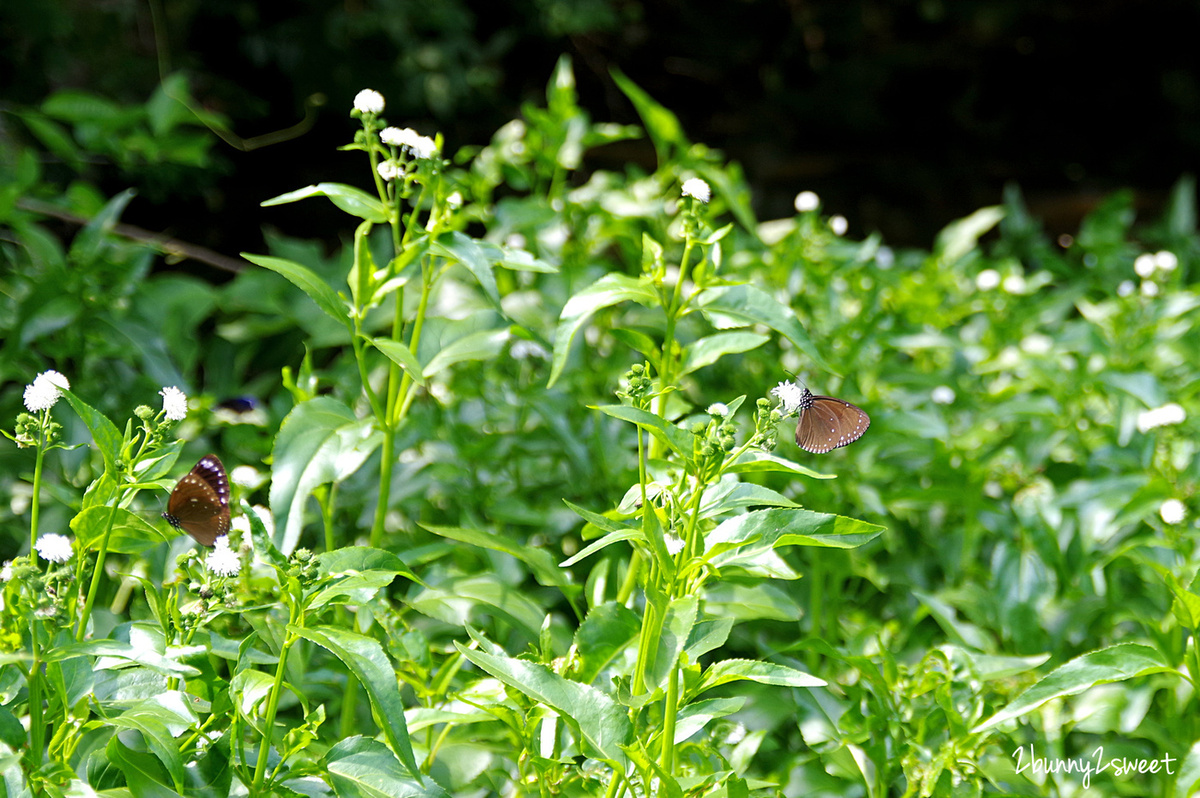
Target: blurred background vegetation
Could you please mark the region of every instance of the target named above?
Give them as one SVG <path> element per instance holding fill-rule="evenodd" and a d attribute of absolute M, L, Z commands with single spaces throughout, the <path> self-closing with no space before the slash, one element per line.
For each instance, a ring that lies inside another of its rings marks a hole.
<path fill-rule="evenodd" d="M 302 135 L 245 153 L 221 143 L 193 141 L 189 160 L 170 156 L 168 142 L 135 141 L 130 119 L 104 131 L 113 158 L 73 165 L 111 194 L 132 185 L 141 192 L 125 219 L 227 253 L 260 248 L 263 222 L 289 233 L 308 232 L 322 209 L 298 207 L 261 215 L 256 203 L 289 187 L 325 179 L 347 156 L 338 153 L 350 100 L 364 86 L 384 91 L 393 123 L 444 133 L 451 147 L 483 143 L 526 102 L 538 99 L 560 53 L 573 56 L 582 105 L 603 122 L 636 123 L 634 108 L 614 84 L 609 70 L 618 68 L 679 116 L 691 139 L 719 148 L 744 166 L 760 219 L 788 215 L 797 190 L 816 190 L 830 212 L 846 215 L 852 236 L 879 230 L 892 244 L 927 246 L 939 228 L 976 207 L 997 202 L 1005 182 L 1016 181 L 1052 234 L 1071 231 L 1101 196 L 1121 186 L 1136 189 L 1135 205 L 1150 214 L 1161 210 L 1178 173 L 1200 161 L 1200 63 L 1191 37 L 1200 26 L 1200 4 L 1183 0 L 1155 3 L 1152 13 L 1132 0 L 1092 3 L 991 0 L 746 0 L 723 3 L 645 2 L 638 0 L 467 0 L 256 3 L 236 0 L 113 0 L 105 3 L 49 0 L 37 3 L 4 3 L 0 15 L 0 97 L 9 112 L 0 122 L 3 139 L 28 135 L 10 112 L 37 106 L 57 91 L 81 90 L 126 107 L 147 102 L 159 86 L 159 69 L 179 77 L 201 108 L 221 116 L 235 135 L 249 139 L 307 120 Z M 577 181 L 597 166 L 654 161 L 650 147 L 639 141 L 591 151 Z"/>

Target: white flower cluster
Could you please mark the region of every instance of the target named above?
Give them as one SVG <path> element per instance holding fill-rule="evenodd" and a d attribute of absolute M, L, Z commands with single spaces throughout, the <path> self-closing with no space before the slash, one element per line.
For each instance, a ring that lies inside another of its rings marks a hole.
<path fill-rule="evenodd" d="M 382 94 L 377 91 L 369 89 L 364 89 L 357 94 L 354 99 L 354 109 L 361 113 L 378 114 L 383 111 L 385 103 Z"/>
<path fill-rule="evenodd" d="M 820 205 L 820 199 L 818 194 L 812 191 L 805 190 L 797 194 L 794 201 L 794 206 L 797 212 L 804 213 L 816 210 Z"/>
<path fill-rule="evenodd" d="M 38 555 L 44 559 L 56 563 L 64 563 L 72 557 L 72 542 L 70 538 L 60 534 L 50 533 L 39 536 L 35 545 Z"/>
<path fill-rule="evenodd" d="M 1180 424 L 1186 420 L 1187 414 L 1183 407 L 1176 403 L 1169 403 L 1160 407 L 1141 412 L 1138 416 L 1136 424 L 1140 432 L 1144 433 L 1159 427 Z"/>
<path fill-rule="evenodd" d="M 436 144 L 432 138 L 418 134 L 415 130 L 408 128 L 386 127 L 380 134 L 380 139 L 385 143 L 393 146 L 406 148 L 416 159 L 426 159 L 434 157 L 437 153 Z"/>
<path fill-rule="evenodd" d="M 799 408 L 804 395 L 804 390 L 798 385 L 788 381 L 783 381 L 771 390 L 772 395 L 779 399 L 782 405 L 785 415 L 790 415 L 795 413 Z"/>
<path fill-rule="evenodd" d="M 48 409 L 54 405 L 62 395 L 61 389 L 69 390 L 70 384 L 66 377 L 54 370 L 49 370 L 38 375 L 32 383 L 26 386 L 23 397 L 26 408 L 31 412 L 40 412 Z"/>
<path fill-rule="evenodd" d="M 1183 523 L 1186 518 L 1186 507 L 1180 500 L 1172 498 L 1163 501 L 1160 507 L 1160 516 L 1166 524 L 1176 525 Z"/>
<path fill-rule="evenodd" d="M 170 386 L 162 389 L 159 393 L 163 398 L 163 409 L 168 420 L 175 421 L 182 421 L 186 416 L 188 407 L 186 394 L 176 387 Z"/>
<path fill-rule="evenodd" d="M 689 196 L 703 203 L 708 203 L 711 198 L 711 190 L 707 182 L 699 178 L 690 178 L 683 183 L 681 191 L 683 196 Z"/>
<path fill-rule="evenodd" d="M 207 569 L 212 573 L 219 576 L 235 576 L 240 572 L 241 562 L 238 554 L 230 548 L 227 535 L 222 535 L 216 539 L 213 550 L 208 556 L 205 561 Z"/>

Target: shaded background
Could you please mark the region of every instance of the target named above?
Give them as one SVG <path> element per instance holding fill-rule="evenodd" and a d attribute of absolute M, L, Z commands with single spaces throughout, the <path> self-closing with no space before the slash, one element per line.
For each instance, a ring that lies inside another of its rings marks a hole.
<path fill-rule="evenodd" d="M 261 251 L 264 223 L 291 235 L 336 234 L 337 211 L 315 202 L 262 210 L 259 201 L 321 179 L 358 182 L 358 164 L 337 150 L 358 126 L 347 117 L 354 93 L 367 86 L 385 94 L 389 122 L 446 136 L 446 151 L 486 143 L 498 127 L 519 114 L 521 102 L 544 103 L 544 86 L 560 53 L 572 55 L 582 103 L 598 121 L 637 123 L 633 108 L 610 79 L 617 67 L 680 117 L 691 139 L 720 149 L 746 167 L 760 219 L 789 215 L 797 191 L 816 190 L 827 212 L 846 215 L 852 237 L 878 230 L 894 245 L 928 246 L 945 223 L 999 199 L 1003 184 L 1015 180 L 1050 233 L 1074 232 L 1077 222 L 1103 195 L 1121 186 L 1134 188 L 1139 213 L 1159 211 L 1174 180 L 1200 162 L 1200 71 L 1193 37 L 1200 26 L 1200 4 L 1193 2 L 1013 2 L 1006 0 L 651 2 L 632 0 L 511 0 L 500 2 L 373 0 L 272 4 L 227 0 L 170 0 L 158 8 L 140 0 L 50 0 L 38 4 L 6 3 L 0 10 L 0 95 L 6 108 L 34 107 L 56 89 L 81 88 L 123 103 L 144 103 L 158 85 L 160 55 L 168 72 L 182 72 L 201 106 L 225 116 L 233 133 L 246 138 L 274 132 L 304 119 L 306 103 L 323 98 L 299 137 L 244 153 L 218 141 L 201 165 L 143 170 L 92 160 L 83 174 L 111 194 L 133 185 L 140 191 L 125 220 L 225 252 Z M 592 152 L 587 167 L 618 169 L 652 163 L 653 151 L 645 140 Z M 3 124 L 5 137 L 25 135 L 9 118 Z M 59 176 L 65 184 L 77 174 L 63 164 Z"/>

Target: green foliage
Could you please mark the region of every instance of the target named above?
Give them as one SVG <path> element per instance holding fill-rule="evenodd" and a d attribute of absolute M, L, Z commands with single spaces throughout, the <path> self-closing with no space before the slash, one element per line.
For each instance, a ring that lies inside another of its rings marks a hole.
<path fill-rule="evenodd" d="M 18 196 L 48 192 L 27 153 L 16 161 L 5 210 L 4 374 L 13 385 L 50 366 L 70 376 L 65 403 L 20 414 L 4 459 L 5 537 L 13 552 L 0 620 L 0 754 L 7 793 L 416 795 L 1189 795 L 1198 769 L 1195 496 L 1200 460 L 1192 431 L 1197 388 L 1195 182 L 1182 178 L 1165 219 L 1140 228 L 1127 193 L 1112 196 L 1070 241 L 1048 241 L 1016 192 L 948 226 L 927 253 L 840 237 L 818 210 L 759 224 L 738 168 L 686 138 L 674 114 L 622 77 L 660 158 L 656 170 L 577 174 L 584 150 L 640 132 L 593 122 L 577 103 L 569 62 L 555 69 L 543 108 L 529 106 L 486 145 L 443 158 L 444 141 L 389 131 L 379 113 L 361 110 L 353 150 L 369 168 L 374 193 L 331 181 L 296 189 L 263 204 L 328 201 L 347 214 L 345 249 L 328 256 L 309 243 L 279 238 L 224 287 L 150 271 L 152 255 L 114 230 L 128 195 L 93 205 L 94 221 L 65 246 Z M 146 492 L 169 488 L 186 439 L 234 464 L 234 544 L 201 555 L 187 537 L 168 537 Z M 818 461 L 791 444 L 790 409 L 769 389 L 792 374 L 868 409 L 873 423 L 863 439 Z M 156 387 L 179 384 L 193 395 L 186 420 L 143 405 Z M 1027 767 L 1037 757 L 1108 764 L 1091 775 Z M 698 176 L 714 190 L 707 204 L 679 188 Z M 111 122 L 111 109 L 75 97 L 76 106 Z M 1166 756 L 1171 772 L 1122 767 Z M 248 411 L 218 404 L 242 394 L 258 396 Z M 73 533 L 66 555 L 52 533 Z"/>

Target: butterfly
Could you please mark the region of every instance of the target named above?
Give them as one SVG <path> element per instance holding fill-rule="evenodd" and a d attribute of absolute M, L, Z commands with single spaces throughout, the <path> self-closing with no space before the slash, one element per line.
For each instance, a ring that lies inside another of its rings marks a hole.
<path fill-rule="evenodd" d="M 833 397 L 813 395 L 806 387 L 799 404 L 799 418 L 795 438 L 798 446 L 812 453 L 826 453 L 836 448 L 843 447 L 861 438 L 871 423 L 869 416 L 857 406 Z"/>
<path fill-rule="evenodd" d="M 186 532 L 202 545 L 212 547 L 218 537 L 228 534 L 231 527 L 229 508 L 229 480 L 224 466 L 214 453 L 204 457 L 179 481 L 169 497 L 167 509 L 162 515 L 171 526 Z"/>

